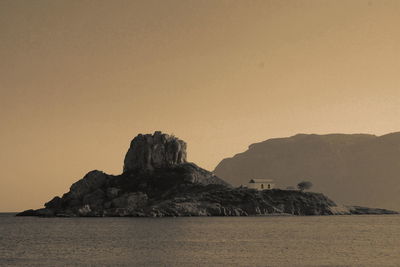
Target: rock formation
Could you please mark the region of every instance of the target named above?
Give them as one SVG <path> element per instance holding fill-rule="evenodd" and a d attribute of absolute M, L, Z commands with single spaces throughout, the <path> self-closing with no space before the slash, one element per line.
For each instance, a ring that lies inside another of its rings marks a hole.
<path fill-rule="evenodd" d="M 176 137 L 161 133 L 160 131 L 156 131 L 153 135 L 149 134 L 144 135 L 140 134 L 132 140 L 130 147 L 125 157 L 123 171 L 128 172 L 140 170 L 145 171 L 152 171 L 156 168 L 170 167 L 176 165 L 181 164 L 186 162 L 186 143 Z"/>
<path fill-rule="evenodd" d="M 238 216 L 279 214 L 302 215 L 364 214 L 369 213 L 369 209 L 360 207 L 349 208 L 338 206 L 332 201 L 321 194 L 313 193 L 307 193 L 291 190 L 273 190 L 257 191 L 252 189 L 238 188 L 233 188 L 227 183 L 210 172 L 199 167 L 193 163 L 186 162 L 186 143 L 176 138 L 156 131 L 153 135 L 139 135 L 133 139 L 124 161 L 124 172 L 120 175 L 109 175 L 103 172 L 95 170 L 90 172 L 71 186 L 69 191 L 61 197 L 55 197 L 45 204 L 45 208 L 37 210 L 27 210 L 17 215 L 22 216 L 167 216 Z M 374 214 L 391 212 L 384 210 L 373 210 Z"/>

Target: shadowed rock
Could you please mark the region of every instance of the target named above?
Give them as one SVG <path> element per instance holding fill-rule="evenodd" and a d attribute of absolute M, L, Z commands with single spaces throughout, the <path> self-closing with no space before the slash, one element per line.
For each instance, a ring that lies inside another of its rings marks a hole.
<path fill-rule="evenodd" d="M 107 179 L 108 175 L 103 172 L 95 170 L 86 174 L 83 179 L 80 180 L 73 184 L 70 188 L 70 197 L 76 199 L 82 199 L 85 195 L 94 190 L 103 186 Z"/>
<path fill-rule="evenodd" d="M 142 171 L 152 171 L 156 168 L 162 168 L 169 167 L 186 162 L 186 143 L 183 141 L 173 136 L 156 131 L 153 135 L 149 134 L 144 135 L 140 134 L 131 141 L 130 147 L 125 157 L 123 171 L 128 172 L 141 170 Z"/>

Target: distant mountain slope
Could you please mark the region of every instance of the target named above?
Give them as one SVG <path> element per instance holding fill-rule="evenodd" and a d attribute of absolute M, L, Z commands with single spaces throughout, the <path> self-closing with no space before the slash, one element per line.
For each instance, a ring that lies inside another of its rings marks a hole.
<path fill-rule="evenodd" d="M 331 134 L 327 135 L 305 134 L 300 134 L 287 138 L 270 139 L 263 142 L 250 145 L 248 150 L 233 157 L 222 160 L 213 172 L 218 176 L 234 185 L 246 184 L 250 178 L 267 178 L 274 179 L 278 187 L 295 186 L 300 180 L 308 180 L 313 182 L 314 186 L 312 190 L 321 192 L 341 203 L 374 206 L 400 210 L 400 132 L 378 137 L 374 135 L 362 134 Z"/>

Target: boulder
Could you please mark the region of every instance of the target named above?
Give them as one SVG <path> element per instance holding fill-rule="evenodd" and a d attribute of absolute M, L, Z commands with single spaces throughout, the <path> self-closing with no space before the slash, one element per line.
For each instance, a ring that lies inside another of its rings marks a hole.
<path fill-rule="evenodd" d="M 160 131 L 156 131 L 153 135 L 149 134 L 144 135 L 140 134 L 133 139 L 124 160 L 124 165 L 123 172 L 142 171 L 151 171 L 157 168 L 162 168 L 169 167 L 186 162 L 186 143 L 183 141 L 171 135 L 161 133 Z"/>
<path fill-rule="evenodd" d="M 73 184 L 70 188 L 70 192 L 68 193 L 68 197 L 74 199 L 81 199 L 86 195 L 91 192 L 102 187 L 105 183 L 108 177 L 108 175 L 103 172 L 96 170 L 95 170 L 86 174 L 83 179 L 80 180 Z"/>

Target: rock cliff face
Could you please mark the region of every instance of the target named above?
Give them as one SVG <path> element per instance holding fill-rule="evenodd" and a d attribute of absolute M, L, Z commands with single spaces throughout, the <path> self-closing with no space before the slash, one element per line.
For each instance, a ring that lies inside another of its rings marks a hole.
<path fill-rule="evenodd" d="M 149 134 L 144 135 L 140 134 L 132 140 L 130 147 L 125 157 L 123 171 L 126 172 L 139 171 L 137 170 L 146 171 L 152 171 L 156 168 L 170 167 L 176 165 L 181 164 L 186 162 L 186 143 L 178 138 L 157 131 L 153 135 Z"/>
<path fill-rule="evenodd" d="M 184 141 L 157 131 L 152 135 L 139 135 L 132 141 L 124 162 L 124 172 L 120 175 L 109 175 L 103 172 L 95 170 L 90 172 L 71 186 L 69 191 L 61 197 L 55 197 L 45 204 L 45 208 L 37 210 L 27 210 L 17 215 L 22 216 L 166 216 L 238 216 L 279 214 L 300 215 L 364 214 L 370 213 L 368 208 L 356 207 L 350 208 L 338 206 L 332 201 L 321 194 L 295 191 L 271 190 L 262 191 L 240 188 L 233 188 L 227 183 L 210 172 L 199 167 L 193 163 L 186 162 L 186 145 Z M 385 210 L 374 210 L 373 213 L 391 213 Z"/>

